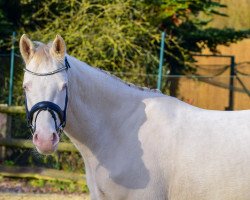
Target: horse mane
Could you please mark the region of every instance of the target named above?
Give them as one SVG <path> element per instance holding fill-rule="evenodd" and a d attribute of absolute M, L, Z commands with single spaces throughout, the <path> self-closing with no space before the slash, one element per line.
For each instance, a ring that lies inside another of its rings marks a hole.
<path fill-rule="evenodd" d="M 131 87 L 138 90 L 143 91 L 157 93 L 161 93 L 159 94 L 163 93 L 159 90 L 157 89 L 150 89 L 152 88 L 138 86 L 132 83 L 128 82 L 127 82 L 116 76 L 105 70 L 99 68 L 95 68 L 97 69 L 103 73 L 104 73 L 110 77 L 116 80 L 125 84 L 129 87 Z"/>
<path fill-rule="evenodd" d="M 52 44 L 50 41 L 48 44 L 44 44 L 44 43 L 37 41 L 32 42 L 34 43 L 35 49 L 35 53 L 33 57 L 35 60 L 35 61 L 39 63 L 40 62 L 45 58 L 46 60 L 47 63 L 51 58 L 49 51 L 49 50 L 52 45 Z M 128 82 L 127 82 L 116 76 L 105 70 L 96 67 L 94 68 L 114 79 L 125 84 L 129 87 L 131 87 L 138 90 L 143 91 L 157 93 L 161 93 L 161 91 L 157 89 L 152 89 L 150 88 L 137 86 L 132 83 Z"/>

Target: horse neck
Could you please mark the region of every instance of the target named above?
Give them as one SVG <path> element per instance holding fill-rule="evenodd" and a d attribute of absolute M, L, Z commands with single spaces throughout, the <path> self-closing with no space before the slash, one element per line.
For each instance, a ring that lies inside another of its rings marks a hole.
<path fill-rule="evenodd" d="M 78 60 L 72 57 L 69 57 L 69 62 L 72 67 L 68 70 L 69 88 L 69 102 L 67 114 L 67 122 L 66 131 L 73 142 L 83 151 L 85 151 L 80 153 L 87 155 L 97 151 L 99 149 L 106 148 L 115 140 L 120 140 L 124 135 L 120 135 L 119 131 L 111 131 L 120 129 L 118 128 L 124 124 L 124 120 L 128 119 L 133 112 L 139 107 L 145 97 L 150 95 L 147 92 L 132 88 L 124 83 L 97 69 L 93 68 Z"/>

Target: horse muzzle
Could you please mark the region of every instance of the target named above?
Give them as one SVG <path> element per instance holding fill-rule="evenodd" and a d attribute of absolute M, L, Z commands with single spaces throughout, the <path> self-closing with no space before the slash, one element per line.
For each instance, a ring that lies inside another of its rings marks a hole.
<path fill-rule="evenodd" d="M 60 138 L 58 133 L 53 132 L 49 133 L 44 133 L 46 132 L 41 130 L 37 130 L 33 135 L 33 143 L 36 147 L 39 153 L 44 154 L 51 154 L 55 151 L 56 151 Z"/>

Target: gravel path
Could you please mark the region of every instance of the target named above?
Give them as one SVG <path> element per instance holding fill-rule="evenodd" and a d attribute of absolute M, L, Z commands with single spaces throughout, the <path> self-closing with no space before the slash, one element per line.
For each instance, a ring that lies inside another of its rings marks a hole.
<path fill-rule="evenodd" d="M 0 193 L 0 200 L 90 200 L 89 196 L 85 194 L 76 195 L 74 194 L 37 194 L 27 193 L 23 194 L 17 193 Z"/>

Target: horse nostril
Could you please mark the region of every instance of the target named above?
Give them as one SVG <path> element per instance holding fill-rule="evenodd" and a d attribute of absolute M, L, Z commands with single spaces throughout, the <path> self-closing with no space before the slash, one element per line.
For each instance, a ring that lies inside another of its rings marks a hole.
<path fill-rule="evenodd" d="M 37 133 L 36 132 L 33 136 L 33 143 L 34 145 L 38 145 L 39 143 L 39 138 Z"/>
<path fill-rule="evenodd" d="M 38 134 L 36 132 L 33 137 L 34 142 L 37 142 L 38 140 Z"/>
<path fill-rule="evenodd" d="M 54 146 L 55 145 L 59 142 L 59 139 L 58 134 L 53 132 L 52 142 Z"/>

